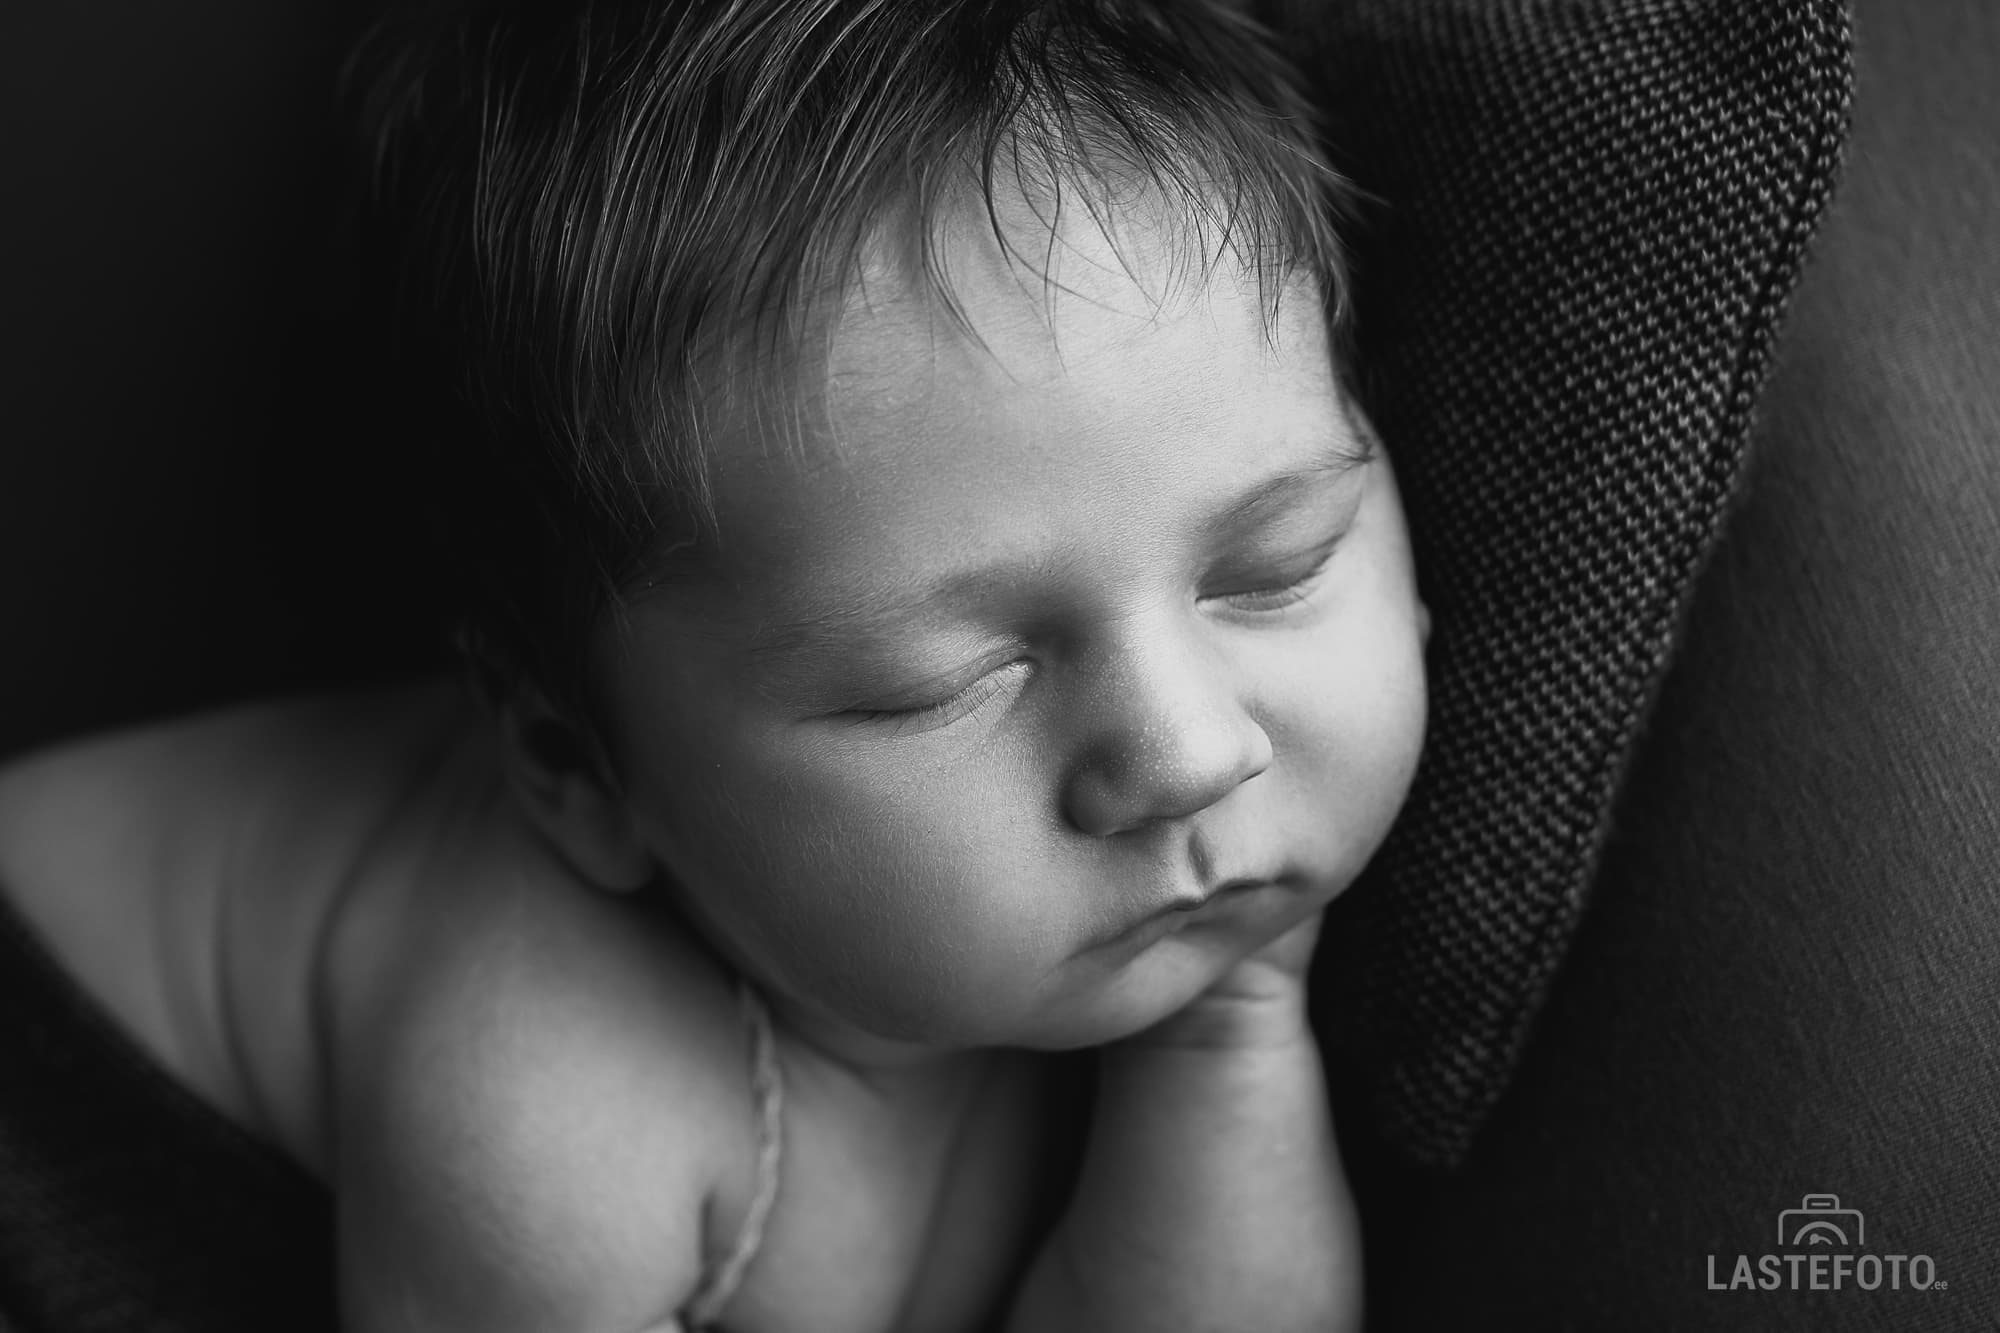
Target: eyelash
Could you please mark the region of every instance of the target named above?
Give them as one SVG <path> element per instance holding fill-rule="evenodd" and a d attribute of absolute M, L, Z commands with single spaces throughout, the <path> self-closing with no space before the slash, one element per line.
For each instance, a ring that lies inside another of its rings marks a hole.
<path fill-rule="evenodd" d="M 890 724 L 896 733 L 921 729 L 971 713 L 986 702 L 1004 686 L 1003 674 L 1013 667 L 1026 664 L 1015 662 L 989 672 L 949 697 L 931 704 L 907 709 L 854 709 L 848 714 L 856 720 Z"/>
<path fill-rule="evenodd" d="M 1265 612 L 1282 610 L 1302 602 L 1311 593 L 1311 587 L 1328 568 L 1338 548 L 1336 542 L 1329 545 L 1301 574 L 1285 583 L 1271 587 L 1221 595 L 1222 599 L 1237 609 L 1253 612 Z"/>

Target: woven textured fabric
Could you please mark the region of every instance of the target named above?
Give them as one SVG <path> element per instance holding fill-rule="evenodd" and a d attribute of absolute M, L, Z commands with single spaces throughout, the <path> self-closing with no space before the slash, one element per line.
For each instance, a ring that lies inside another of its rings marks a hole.
<path fill-rule="evenodd" d="M 1446 1167 L 1460 1158 L 1504 1085 L 1584 904 L 1617 783 L 1663 674 L 1675 631 L 1741 470 L 1752 408 L 1813 227 L 1828 198 L 1847 128 L 1852 52 L 1844 7 L 1828 0 L 1349 0 L 1307 17 L 1337 155 L 1381 207 L 1358 249 L 1361 390 L 1399 470 L 1425 596 L 1433 612 L 1431 737 L 1405 814 L 1365 878 L 1334 910 L 1318 964 L 1320 1029 L 1384 1136 L 1420 1162 Z"/>
<path fill-rule="evenodd" d="M 242 1133 L 172 1081 L 62 974 L 12 913 L 0 906 L 0 1333 L 331 1333 L 334 1327 L 332 1213 L 325 1192 L 269 1148 Z"/>

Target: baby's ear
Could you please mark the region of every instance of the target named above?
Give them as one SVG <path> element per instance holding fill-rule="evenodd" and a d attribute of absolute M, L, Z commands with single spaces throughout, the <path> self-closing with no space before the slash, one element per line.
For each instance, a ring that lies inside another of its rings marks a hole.
<path fill-rule="evenodd" d="M 631 892 L 649 882 L 654 870 L 652 857 L 634 825 L 611 766 L 590 727 L 565 716 L 532 687 L 519 685 L 487 698 L 500 734 L 502 760 L 513 788 L 533 821 L 578 875 L 594 886 L 612 892 Z"/>

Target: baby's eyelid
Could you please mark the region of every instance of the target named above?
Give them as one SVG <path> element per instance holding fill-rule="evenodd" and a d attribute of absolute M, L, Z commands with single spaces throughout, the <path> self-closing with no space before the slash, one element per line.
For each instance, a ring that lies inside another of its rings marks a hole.
<path fill-rule="evenodd" d="M 1281 576 L 1261 586 L 1237 588 L 1202 599 L 1226 602 L 1247 609 L 1261 609 L 1292 604 L 1304 596 L 1308 585 L 1323 575 L 1338 553 L 1345 534 L 1345 530 L 1310 551 L 1307 565 L 1296 572 Z"/>
<path fill-rule="evenodd" d="M 949 713 L 969 711 L 1003 686 L 1002 676 L 1012 668 L 1025 667 L 1026 663 L 1019 658 L 996 666 L 945 697 L 926 704 L 889 708 L 858 708 L 847 710 L 850 715 L 866 719 L 922 719 Z"/>

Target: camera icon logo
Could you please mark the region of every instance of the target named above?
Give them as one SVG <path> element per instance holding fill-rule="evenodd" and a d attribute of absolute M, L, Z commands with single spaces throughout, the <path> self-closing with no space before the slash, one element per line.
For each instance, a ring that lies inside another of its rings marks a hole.
<path fill-rule="evenodd" d="M 1800 1208 L 1781 1210 L 1778 1222 L 1778 1236 L 1780 1245 L 1794 1248 L 1837 1244 L 1844 1247 L 1859 1247 L 1864 1239 L 1862 1214 L 1858 1210 L 1841 1208 L 1836 1194 L 1804 1194 Z"/>

